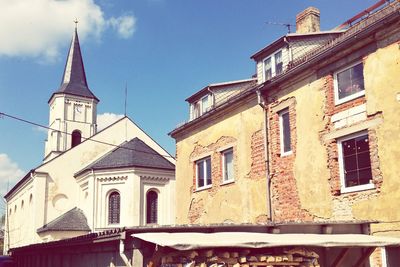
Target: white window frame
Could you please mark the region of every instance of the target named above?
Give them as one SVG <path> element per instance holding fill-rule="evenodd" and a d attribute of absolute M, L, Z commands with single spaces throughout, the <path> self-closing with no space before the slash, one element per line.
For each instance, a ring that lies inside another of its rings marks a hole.
<path fill-rule="evenodd" d="M 280 148 L 281 156 L 287 156 L 292 154 L 292 142 L 291 137 L 290 121 L 290 117 L 289 108 L 286 108 L 278 112 L 279 118 L 279 122 L 280 140 Z M 283 116 L 284 114 L 288 114 L 289 116 L 289 122 L 290 140 L 290 150 L 288 151 L 284 151 L 284 137 L 283 120 Z"/>
<path fill-rule="evenodd" d="M 265 73 L 266 70 L 265 65 L 265 61 L 269 59 L 271 59 L 271 78 L 275 76 L 276 76 L 276 68 L 275 55 L 281 52 L 282 71 L 283 73 L 283 49 L 280 49 L 271 54 L 267 57 L 266 57 L 262 60 L 263 68 L 263 80 L 264 82 L 267 81 Z"/>
<path fill-rule="evenodd" d="M 345 141 L 364 135 L 368 135 L 368 131 L 361 131 L 363 132 L 359 132 L 337 139 L 337 148 L 338 154 L 339 168 L 341 187 L 341 193 L 346 193 L 373 189 L 375 188 L 375 185 L 371 182 L 367 184 L 360 185 L 348 187 L 346 187 L 344 172 L 344 165 L 343 156 L 342 143 Z"/>
<path fill-rule="evenodd" d="M 223 151 L 222 152 L 222 170 L 223 174 L 222 177 L 223 179 L 222 184 L 226 184 L 231 183 L 235 181 L 234 172 L 234 157 L 233 148 L 229 148 Z M 227 153 L 231 153 L 232 155 L 232 177 L 231 177 L 227 179 L 225 170 L 226 168 L 226 155 Z"/>
<path fill-rule="evenodd" d="M 364 66 L 362 61 L 358 61 L 354 63 L 338 70 L 334 72 L 334 89 L 335 105 L 338 105 L 349 101 L 357 98 L 361 96 L 365 95 L 365 83 L 364 86 L 364 90 L 361 91 L 345 97 L 341 99 L 339 99 L 338 83 L 338 79 L 337 78 L 338 74 L 351 68 L 352 68 L 357 65 L 362 64 L 364 71 Z"/>
<path fill-rule="evenodd" d="M 192 120 L 197 118 L 201 116 L 210 110 L 212 105 L 211 100 L 210 94 L 207 94 L 191 104 L 192 110 L 192 114 L 191 118 Z M 208 105 L 205 108 L 203 105 L 203 101 L 206 100 Z M 198 105 L 199 109 L 198 115 L 197 117 L 196 110 L 196 105 Z"/>
<path fill-rule="evenodd" d="M 210 188 L 212 187 L 212 166 L 211 157 L 209 156 L 195 161 L 195 166 L 196 166 L 195 170 L 196 180 L 196 189 L 197 191 Z M 204 180 L 204 185 L 200 187 L 197 185 L 199 185 L 198 180 L 199 179 L 198 174 L 198 168 L 199 164 L 203 164 L 203 169 L 204 173 L 203 174 L 205 179 Z M 209 184 L 207 184 L 207 163 L 206 163 L 209 158 L 210 162 L 210 166 L 211 170 L 210 169 L 211 177 L 210 176 L 211 183 Z"/>

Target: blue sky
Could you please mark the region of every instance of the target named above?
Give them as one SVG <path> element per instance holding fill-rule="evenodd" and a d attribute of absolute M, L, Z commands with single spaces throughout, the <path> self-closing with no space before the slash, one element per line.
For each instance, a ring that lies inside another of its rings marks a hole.
<path fill-rule="evenodd" d="M 255 65 L 249 56 L 287 32 L 283 26 L 266 25 L 267 21 L 295 24 L 295 15 L 311 5 L 321 10 L 321 30 L 330 30 L 373 4 L 378 0 L 335 0 L 291 0 L 204 0 L 200 1 L 182 0 L 35 0 L 0 1 L 0 111 L 44 125 L 48 124 L 48 99 L 59 86 L 74 26 L 73 19 L 79 19 L 78 30 L 89 87 L 100 100 L 98 114 L 111 113 L 110 117 L 124 112 L 124 87 L 128 84 L 128 104 L 127 115 L 173 155 L 175 151 L 175 142 L 166 134 L 188 118 L 188 106 L 184 99 L 210 83 L 250 78 L 255 72 Z M 0 194 L 5 194 L 8 179 L 11 187 L 26 172 L 40 164 L 43 157 L 45 133 L 32 126 L 5 118 L 0 118 Z"/>

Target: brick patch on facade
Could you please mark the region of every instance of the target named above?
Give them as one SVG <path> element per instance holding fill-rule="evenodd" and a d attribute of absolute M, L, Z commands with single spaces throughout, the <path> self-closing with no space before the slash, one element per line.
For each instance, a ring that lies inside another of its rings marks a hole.
<path fill-rule="evenodd" d="M 375 185 L 375 189 L 348 193 L 341 193 L 341 184 L 339 164 L 338 144 L 336 139 L 329 140 L 325 145 L 328 157 L 327 167 L 329 168 L 330 174 L 328 180 L 333 198 L 333 220 L 351 220 L 355 219 L 352 214 L 352 208 L 355 203 L 372 198 L 377 197 L 381 189 L 383 179 L 381 171 L 379 167 L 379 162 L 377 136 L 375 129 L 368 129 L 369 146 L 370 154 L 371 166 L 373 181 Z M 331 121 L 332 116 L 337 113 L 366 103 L 365 96 L 360 97 L 342 104 L 335 106 L 334 97 L 333 75 L 329 75 L 325 77 L 325 81 L 323 88 L 326 98 L 325 97 L 324 113 L 327 118 L 327 123 L 324 130 L 320 132 L 321 138 L 335 129 L 334 125 Z M 361 121 L 360 123 L 380 117 L 380 113 L 367 117 L 365 121 Z M 357 125 L 356 123 L 350 126 Z"/>
<path fill-rule="evenodd" d="M 288 105 L 291 140 L 291 146 L 292 154 L 281 157 L 280 130 L 279 112 L 272 112 L 271 109 L 280 103 L 276 101 L 269 106 L 269 121 L 270 129 L 269 133 L 271 160 L 272 198 L 274 217 L 276 221 L 312 221 L 313 217 L 310 213 L 301 208 L 301 205 L 295 177 L 293 171 L 296 153 L 296 143 L 297 139 L 296 132 L 296 116 L 295 101 L 291 101 L 293 104 Z"/>
<path fill-rule="evenodd" d="M 266 174 L 265 152 L 264 135 L 264 130 L 260 130 L 252 134 L 251 141 L 251 168 L 249 178 L 252 179 L 260 179 L 265 178 Z"/>
<path fill-rule="evenodd" d="M 205 211 L 204 207 L 204 203 L 203 199 L 200 199 L 196 200 L 193 198 L 192 198 L 189 209 L 188 214 L 188 218 L 190 223 L 198 223 L 198 221 L 201 216 L 204 212 Z"/>

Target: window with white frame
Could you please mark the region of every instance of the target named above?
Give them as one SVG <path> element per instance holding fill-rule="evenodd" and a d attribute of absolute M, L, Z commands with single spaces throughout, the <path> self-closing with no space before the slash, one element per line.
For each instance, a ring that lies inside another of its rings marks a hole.
<path fill-rule="evenodd" d="M 369 139 L 368 133 L 362 132 L 338 140 L 339 167 L 340 171 L 341 185 L 342 192 L 354 191 L 374 188 L 372 181 L 372 176 L 370 156 Z"/>
<path fill-rule="evenodd" d="M 291 145 L 291 137 L 290 124 L 289 109 L 287 108 L 279 112 L 280 135 L 280 139 L 281 155 L 283 156 L 291 154 L 292 150 Z"/>
<path fill-rule="evenodd" d="M 234 176 L 233 157 L 233 149 L 231 148 L 222 152 L 223 168 L 223 183 L 234 181 Z"/>
<path fill-rule="evenodd" d="M 282 51 L 283 50 L 280 50 L 275 53 L 264 59 L 263 63 L 264 67 L 264 81 L 266 81 L 277 75 L 279 75 L 283 70 Z"/>
<path fill-rule="evenodd" d="M 200 189 L 210 187 L 212 183 L 211 176 L 211 157 L 208 157 L 203 159 L 196 161 L 196 181 L 197 189 Z"/>
<path fill-rule="evenodd" d="M 361 96 L 365 94 L 364 82 L 363 69 L 363 62 L 358 63 L 354 64 L 334 73 L 335 102 L 336 104 L 340 104 L 345 102 L 356 98 Z"/>
<path fill-rule="evenodd" d="M 210 98 L 211 98 L 209 94 L 205 95 L 207 96 L 204 96 L 199 100 L 193 103 L 192 104 L 192 118 L 190 119 L 194 119 L 209 111 L 209 110 L 211 106 L 211 102 Z"/>

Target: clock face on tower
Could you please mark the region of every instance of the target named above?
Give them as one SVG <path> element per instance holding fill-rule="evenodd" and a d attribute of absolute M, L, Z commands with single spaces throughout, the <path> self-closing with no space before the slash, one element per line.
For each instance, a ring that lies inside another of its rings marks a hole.
<path fill-rule="evenodd" d="M 75 106 L 75 109 L 77 113 L 81 113 L 82 111 L 81 107 L 79 106 Z"/>

